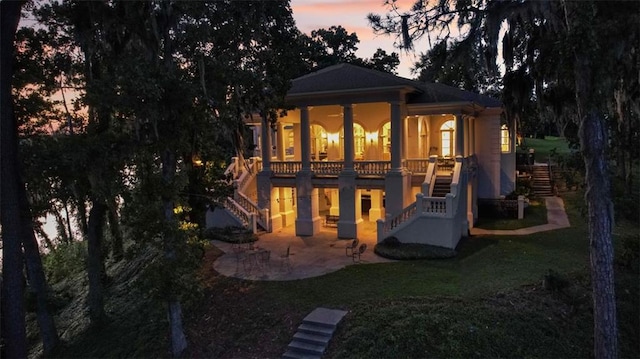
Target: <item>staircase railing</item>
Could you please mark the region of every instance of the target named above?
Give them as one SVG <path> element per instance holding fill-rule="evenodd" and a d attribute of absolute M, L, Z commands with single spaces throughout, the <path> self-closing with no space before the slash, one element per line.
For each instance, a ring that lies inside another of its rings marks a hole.
<path fill-rule="evenodd" d="M 438 197 L 432 197 L 419 192 L 416 196 L 416 201 L 407 207 L 400 213 L 394 217 L 386 220 L 379 219 L 377 222 L 378 240 L 381 240 L 395 233 L 419 216 L 450 218 L 452 219 L 458 215 L 458 203 L 462 200 L 460 183 L 462 171 L 465 170 L 462 157 L 458 156 L 454 161 L 451 188 L 451 192 L 446 194 L 444 198 Z M 435 175 L 437 163 L 434 155 L 430 160 L 430 164 L 427 170 L 427 175 L 432 177 L 426 177 L 423 187 L 432 190 L 432 186 L 435 181 Z M 431 182 L 426 181 L 428 178 L 432 178 Z M 434 161 L 431 161 L 433 157 Z"/>
<path fill-rule="evenodd" d="M 426 172 L 425 179 L 422 185 L 422 192 L 431 197 L 435 183 L 437 171 L 438 162 L 437 161 L 437 156 L 433 155 L 429 159 L 429 163 Z"/>
<path fill-rule="evenodd" d="M 238 192 L 235 197 L 235 201 L 247 212 L 255 216 L 257 223 L 267 231 L 270 231 L 268 217 L 266 210 L 261 210 L 256 203 L 255 203 L 249 198 L 244 194 Z"/>
<path fill-rule="evenodd" d="M 404 223 L 413 218 L 416 213 L 416 204 L 415 202 L 404 208 L 399 214 L 392 218 L 385 220 L 379 219 L 377 222 L 377 228 L 378 236 L 385 236 L 400 225 Z"/>
<path fill-rule="evenodd" d="M 257 230 L 256 225 L 255 216 L 247 211 L 238 203 L 234 199 L 230 197 L 226 197 L 223 201 L 223 205 L 228 211 L 230 213 L 240 221 L 245 227 L 249 227 L 255 233 Z"/>

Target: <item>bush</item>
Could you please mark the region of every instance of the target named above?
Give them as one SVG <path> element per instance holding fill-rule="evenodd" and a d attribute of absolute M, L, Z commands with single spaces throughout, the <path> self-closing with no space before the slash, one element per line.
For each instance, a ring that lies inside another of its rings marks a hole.
<path fill-rule="evenodd" d="M 620 249 L 617 253 L 617 262 L 621 265 L 636 271 L 640 268 L 640 235 L 628 235 L 620 237 L 621 244 Z"/>
<path fill-rule="evenodd" d="M 230 243 L 245 243 L 254 242 L 258 240 L 256 235 L 248 231 L 244 228 L 238 227 L 226 227 L 222 228 L 209 228 L 203 231 L 202 238 L 209 240 L 218 240 Z"/>
<path fill-rule="evenodd" d="M 65 278 L 84 270 L 86 266 L 85 264 L 87 253 L 86 242 L 82 241 L 72 241 L 74 242 L 60 244 L 53 250 L 43 257 L 43 264 L 45 272 L 49 281 L 52 283 L 58 282 Z"/>
<path fill-rule="evenodd" d="M 386 258 L 398 260 L 429 259 L 442 259 L 455 257 L 457 254 L 456 250 L 424 244 L 412 243 L 401 243 L 394 237 L 389 237 L 382 242 L 377 244 L 374 248 L 374 253 Z"/>

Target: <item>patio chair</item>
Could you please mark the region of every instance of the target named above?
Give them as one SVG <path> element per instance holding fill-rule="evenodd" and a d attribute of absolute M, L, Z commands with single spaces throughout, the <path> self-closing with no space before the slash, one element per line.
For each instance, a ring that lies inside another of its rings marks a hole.
<path fill-rule="evenodd" d="M 359 241 L 358 239 L 354 239 L 350 244 L 345 247 L 345 253 L 347 257 L 352 257 L 355 250 L 356 250 L 359 243 Z"/>
<path fill-rule="evenodd" d="M 353 251 L 352 258 L 355 263 L 359 263 L 361 260 L 361 255 L 365 252 L 367 248 L 367 244 L 365 243 L 364 243 L 355 251 Z M 356 259 L 357 257 L 357 261 Z"/>
<path fill-rule="evenodd" d="M 290 244 L 287 248 L 286 253 L 280 256 L 281 262 L 281 270 L 284 266 L 285 267 L 287 268 L 287 272 L 290 272 L 292 268 L 291 266 L 290 259 L 291 254 L 290 249 Z"/>

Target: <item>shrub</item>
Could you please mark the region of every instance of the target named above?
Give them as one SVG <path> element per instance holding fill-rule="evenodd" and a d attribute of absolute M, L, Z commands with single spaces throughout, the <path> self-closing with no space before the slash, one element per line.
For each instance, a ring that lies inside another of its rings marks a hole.
<path fill-rule="evenodd" d="M 400 260 L 425 259 L 442 259 L 455 257 L 457 254 L 456 250 L 424 244 L 414 243 L 401 243 L 394 237 L 389 237 L 382 242 L 377 244 L 374 248 L 374 253 L 386 258 Z"/>
<path fill-rule="evenodd" d="M 49 281 L 53 283 L 58 282 L 67 277 L 73 274 L 78 273 L 84 270 L 87 253 L 86 242 L 82 241 L 72 241 L 74 242 L 60 244 L 54 249 L 43 257 L 43 265 Z"/>
<path fill-rule="evenodd" d="M 620 249 L 617 253 L 617 262 L 621 265 L 636 271 L 640 268 L 640 235 L 636 234 L 637 235 L 629 235 L 620 237 L 621 244 Z"/>

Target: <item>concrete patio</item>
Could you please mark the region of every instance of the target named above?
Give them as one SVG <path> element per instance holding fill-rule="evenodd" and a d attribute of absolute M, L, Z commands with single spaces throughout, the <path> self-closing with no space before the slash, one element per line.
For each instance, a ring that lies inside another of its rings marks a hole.
<path fill-rule="evenodd" d="M 214 262 L 213 266 L 216 271 L 225 276 L 251 280 L 267 280 L 278 281 L 304 279 L 319 276 L 336 271 L 350 265 L 359 265 L 369 263 L 386 263 L 395 261 L 378 256 L 372 252 L 377 241 L 374 222 L 370 222 L 365 219 L 360 244 L 367 243 L 367 248 L 359 264 L 355 263 L 352 258 L 345 255 L 345 247 L 353 241 L 338 239 L 336 228 L 322 227 L 321 232 L 312 237 L 302 237 L 296 236 L 294 226 L 286 227 L 274 232 L 261 235 L 255 244 L 262 249 L 270 251 L 270 259 L 267 265 L 253 265 L 251 269 L 247 268 L 242 261 L 238 260 L 231 243 L 215 240 L 211 243 L 226 253 Z M 474 227 L 471 231 L 471 235 L 526 235 L 539 232 L 571 227 L 561 198 L 557 197 L 545 197 L 547 212 L 547 224 L 515 230 L 485 230 Z M 286 252 L 290 245 L 290 268 L 283 264 L 282 257 Z"/>

